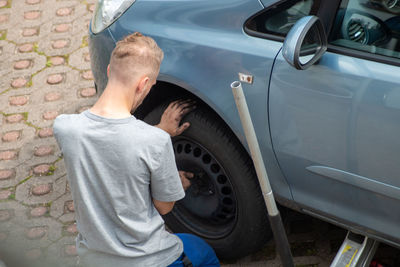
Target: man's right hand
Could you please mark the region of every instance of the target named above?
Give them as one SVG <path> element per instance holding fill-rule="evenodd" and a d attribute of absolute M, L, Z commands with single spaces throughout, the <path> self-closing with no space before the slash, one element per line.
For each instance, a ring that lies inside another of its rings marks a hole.
<path fill-rule="evenodd" d="M 191 186 L 190 178 L 191 180 L 194 176 L 194 174 L 190 172 L 183 171 L 179 171 L 179 175 L 182 183 L 182 185 L 185 191 Z"/>

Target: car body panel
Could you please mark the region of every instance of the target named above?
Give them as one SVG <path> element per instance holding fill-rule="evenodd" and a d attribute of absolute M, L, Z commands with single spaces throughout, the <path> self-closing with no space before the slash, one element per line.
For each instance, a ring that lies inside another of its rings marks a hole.
<path fill-rule="evenodd" d="M 112 50 L 115 48 L 115 42 L 108 28 L 98 34 L 94 34 L 89 28 L 89 46 L 91 61 L 91 69 L 94 76 L 95 83 L 98 90 L 102 92 L 106 85 L 108 80 L 107 75 L 107 67 L 109 63 Z"/>
<path fill-rule="evenodd" d="M 381 233 L 389 234 L 395 239 L 400 239 L 399 223 L 400 219 L 400 212 L 396 212 L 400 203 L 400 181 L 398 177 L 400 170 L 399 158 L 400 144 L 398 138 L 400 131 L 398 120 L 400 116 L 400 81 L 398 77 L 400 67 L 390 65 L 328 52 L 320 59 L 319 63 L 303 71 L 296 71 L 279 55 L 274 66 L 270 88 L 270 108 L 269 112 L 274 149 L 281 167 L 291 186 L 294 200 L 299 203 L 354 223 L 360 223 L 370 229 L 374 229 L 374 234 Z"/>
<path fill-rule="evenodd" d="M 238 72 L 254 76 L 252 84 L 243 83 L 243 88 L 274 192 L 278 200 L 288 206 L 302 206 L 317 216 L 345 225 L 348 229 L 358 229 L 361 233 L 374 235 L 393 244 L 400 244 L 400 232 L 396 226 L 400 213 L 395 212 L 400 202 L 395 198 L 400 182 L 396 177 L 400 167 L 396 161 L 399 157 L 399 149 L 395 134 L 399 129 L 395 122 L 398 117 L 399 83 L 393 66 L 327 52 L 319 63 L 304 71 L 297 71 L 284 60 L 280 53 L 282 42 L 249 36 L 242 30 L 246 20 L 263 9 L 281 1 L 275 0 L 167 1 L 137 0 L 124 14 L 107 29 L 96 35 L 90 32 L 90 47 L 94 77 L 100 91 L 105 88 L 107 64 L 116 41 L 137 30 L 154 38 L 165 53 L 158 80 L 179 86 L 201 99 L 222 118 L 246 148 L 246 142 L 230 87 L 231 82 L 238 80 Z M 380 127 L 391 130 L 379 131 Z"/>

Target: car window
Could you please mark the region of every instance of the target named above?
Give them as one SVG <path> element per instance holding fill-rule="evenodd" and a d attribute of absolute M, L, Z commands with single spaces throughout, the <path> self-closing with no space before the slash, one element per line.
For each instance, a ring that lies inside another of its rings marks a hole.
<path fill-rule="evenodd" d="M 330 39 L 330 43 L 334 45 L 368 52 L 372 54 L 377 54 L 396 58 L 400 58 L 400 0 L 342 0 L 340 7 L 337 13 L 333 30 Z"/>
<path fill-rule="evenodd" d="M 317 3 L 319 3 L 319 0 L 289 0 L 275 6 L 268 8 L 263 12 L 258 14 L 252 18 L 247 22 L 245 26 L 246 30 L 247 30 L 259 33 L 276 35 L 277 36 L 285 37 L 293 25 L 301 18 L 308 15 L 316 14 L 317 8 Z"/>

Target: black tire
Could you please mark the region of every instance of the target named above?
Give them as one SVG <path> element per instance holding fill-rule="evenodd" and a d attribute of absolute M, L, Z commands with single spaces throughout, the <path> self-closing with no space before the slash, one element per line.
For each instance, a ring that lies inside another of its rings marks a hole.
<path fill-rule="evenodd" d="M 220 258 L 225 259 L 235 259 L 244 256 L 261 248 L 264 243 L 272 237 L 267 214 L 264 202 L 250 157 L 234 135 L 220 119 L 204 108 L 198 108 L 186 116 L 183 120 L 192 124 L 182 135 L 173 138 L 173 142 L 178 169 L 201 174 L 192 181 L 192 185 L 187 191 L 184 199 L 176 203 L 174 210 L 163 217 L 167 225 L 173 232 L 183 232 L 196 234 L 201 237 L 213 247 Z M 158 123 L 162 113 L 167 105 L 163 104 L 152 111 L 143 119 L 148 123 L 154 125 Z"/>

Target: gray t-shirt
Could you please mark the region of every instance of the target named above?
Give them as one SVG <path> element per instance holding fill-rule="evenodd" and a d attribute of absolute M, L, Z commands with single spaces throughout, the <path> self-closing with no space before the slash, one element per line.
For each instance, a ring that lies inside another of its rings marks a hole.
<path fill-rule="evenodd" d="M 166 132 L 137 119 L 133 116 L 121 119 L 112 119 L 99 116 L 87 111 L 80 114 L 58 116 L 54 123 L 54 134 L 63 153 L 69 182 L 75 207 L 77 226 L 79 233 L 77 237 L 77 247 L 79 255 L 85 258 L 99 261 L 93 265 L 113 266 L 166 266 L 175 261 L 183 251 L 183 245 L 179 238 L 167 232 L 162 218 L 154 206 L 151 198 L 166 202 L 177 201 L 185 196 L 177 169 L 170 137 Z"/>

